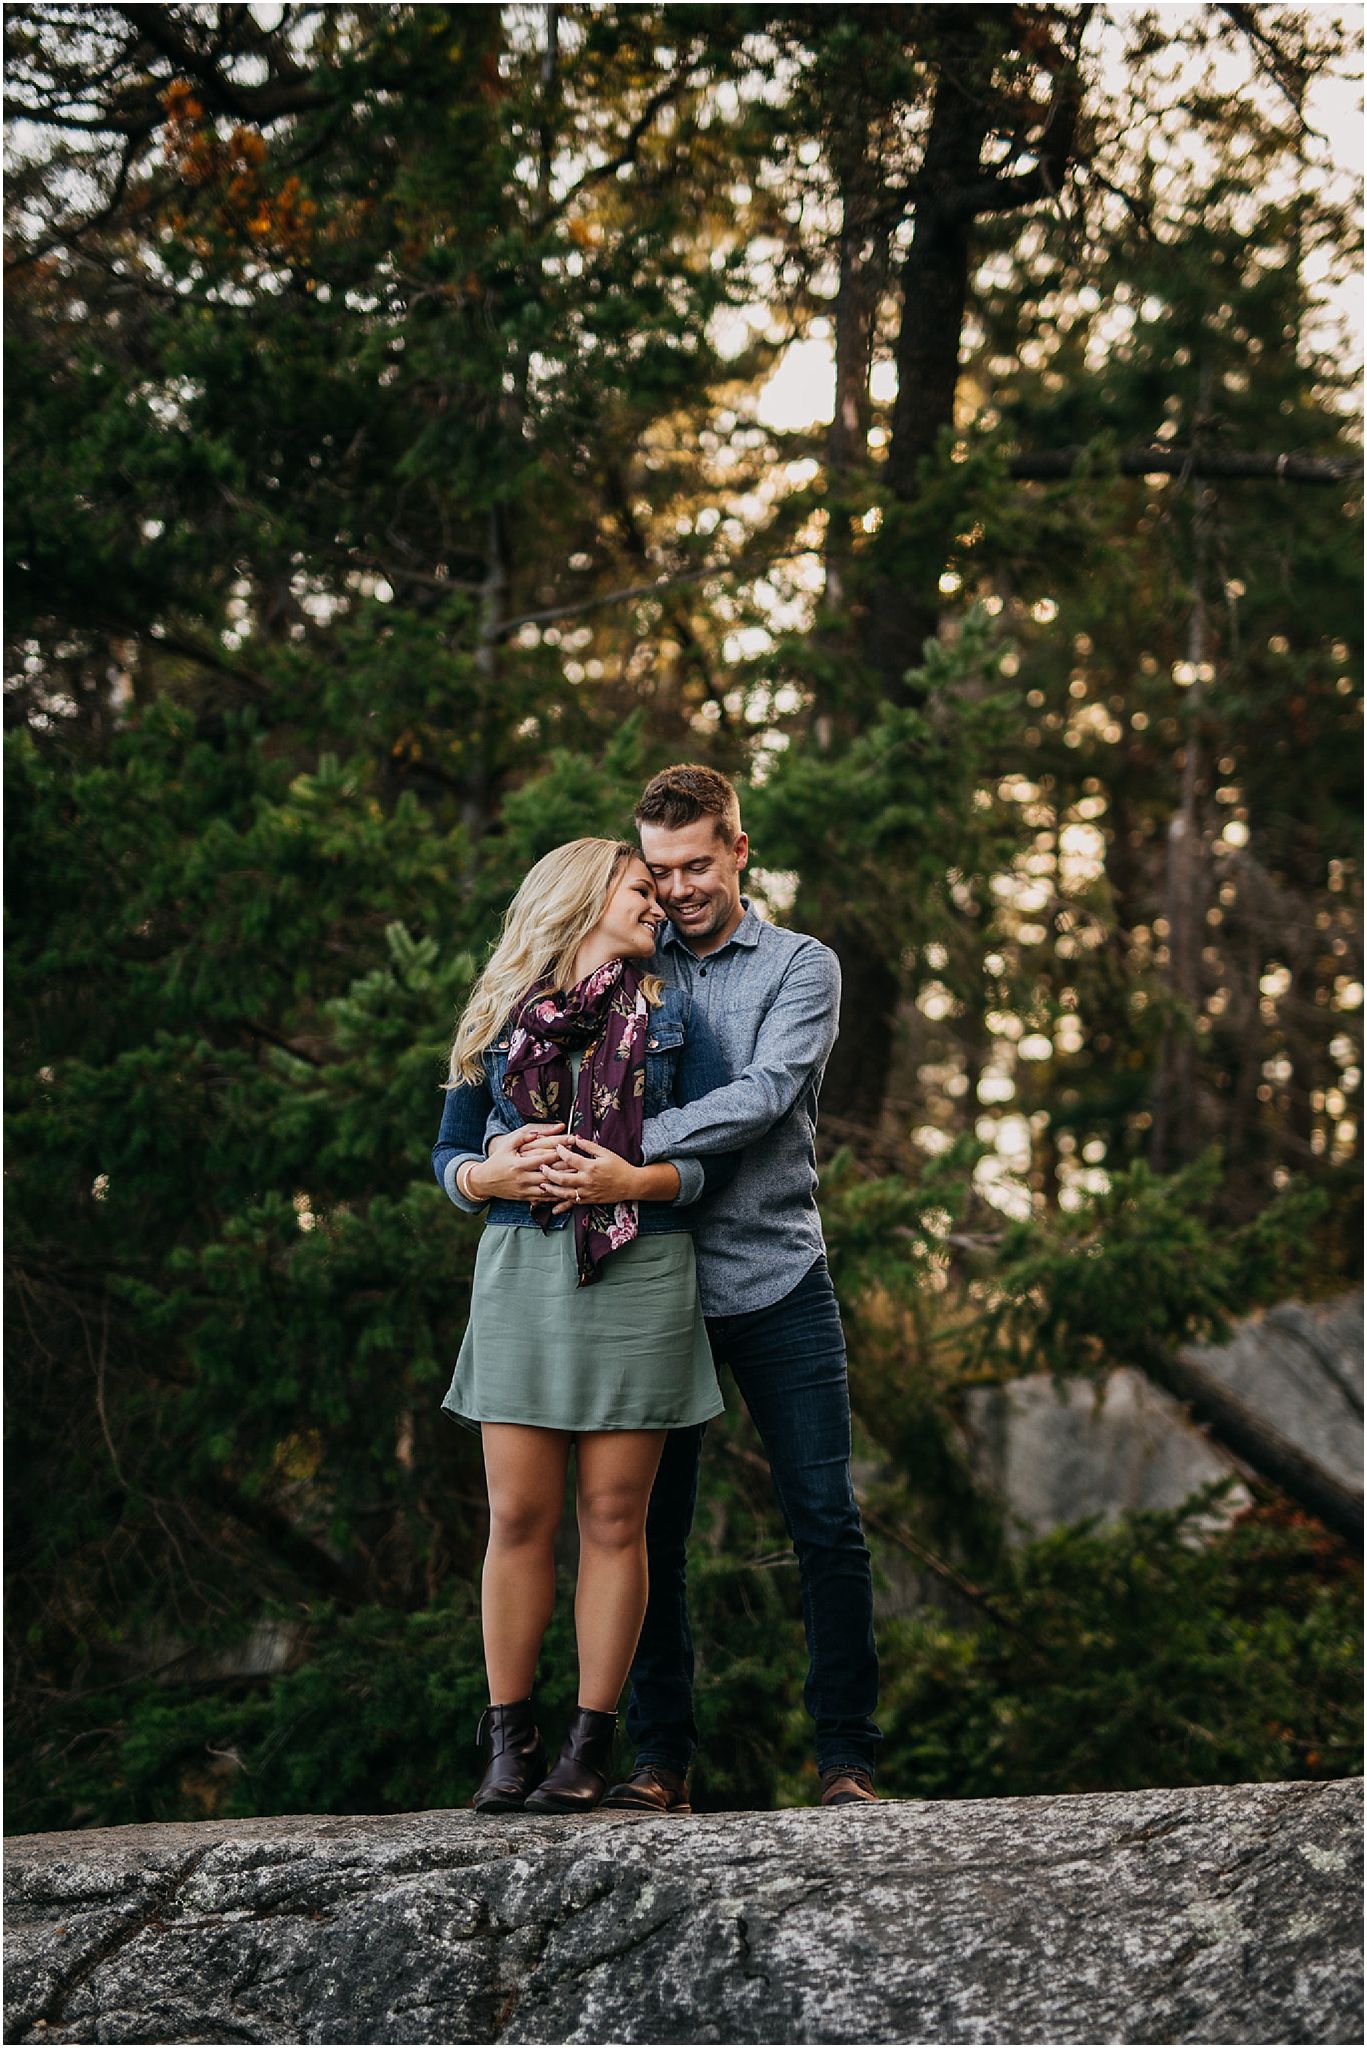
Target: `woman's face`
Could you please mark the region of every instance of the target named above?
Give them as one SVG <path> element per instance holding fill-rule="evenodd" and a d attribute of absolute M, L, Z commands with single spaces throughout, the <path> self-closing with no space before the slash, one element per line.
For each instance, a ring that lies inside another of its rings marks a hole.
<path fill-rule="evenodd" d="M 613 957 L 644 958 L 654 954 L 656 932 L 665 920 L 650 873 L 642 860 L 634 859 L 624 864 L 610 893 L 596 929 L 611 944 Z"/>

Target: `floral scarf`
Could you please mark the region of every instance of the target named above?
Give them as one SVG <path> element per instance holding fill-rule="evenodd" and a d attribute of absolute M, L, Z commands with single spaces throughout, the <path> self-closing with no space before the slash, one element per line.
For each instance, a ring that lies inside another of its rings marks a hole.
<path fill-rule="evenodd" d="M 515 1012 L 504 1083 L 504 1093 L 527 1121 L 566 1121 L 569 1133 L 581 1133 L 636 1165 L 641 1163 L 648 1008 L 636 966 L 620 959 L 609 960 L 569 991 L 532 989 Z M 640 1222 L 637 1203 L 579 1205 L 572 1210 L 579 1286 L 596 1282 L 603 1259 L 636 1238 Z M 553 1223 L 551 1202 L 532 1203 L 532 1217 L 545 1232 Z M 573 1104 L 569 1102 L 571 1075 L 569 1050 L 584 1048 Z"/>

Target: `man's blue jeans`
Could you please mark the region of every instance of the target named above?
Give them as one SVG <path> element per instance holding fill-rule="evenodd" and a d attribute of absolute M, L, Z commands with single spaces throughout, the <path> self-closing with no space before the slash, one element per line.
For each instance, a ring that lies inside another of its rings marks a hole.
<path fill-rule="evenodd" d="M 756 1312 L 707 1319 L 716 1363 L 728 1364 L 767 1452 L 778 1500 L 798 1559 L 809 1662 L 804 1699 L 815 1724 L 817 1769 L 853 1764 L 872 1769 L 880 1736 L 872 1717 L 879 1687 L 873 1625 L 871 1568 L 850 1472 L 851 1430 L 845 1348 L 837 1304 L 826 1261 L 821 1257 L 788 1295 Z M 638 1761 L 687 1770 L 697 1739 L 692 1690 L 694 1656 L 686 1593 L 686 1547 L 695 1505 L 704 1424 L 669 1432 L 651 1498 L 647 1528 L 650 1586 L 647 1613 L 633 1665 L 626 1728 Z"/>

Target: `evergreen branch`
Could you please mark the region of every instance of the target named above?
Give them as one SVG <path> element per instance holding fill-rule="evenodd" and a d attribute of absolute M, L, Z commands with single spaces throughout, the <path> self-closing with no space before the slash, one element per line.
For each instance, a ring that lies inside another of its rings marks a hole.
<path fill-rule="evenodd" d="M 1280 453 L 1203 450 L 1199 452 L 1168 447 L 1122 450 L 1113 463 L 1120 474 L 1132 477 L 1166 474 L 1238 481 L 1268 480 L 1329 485 L 1351 482 L 1363 475 L 1363 457 L 1318 457 L 1292 452 Z M 740 577 L 763 573 L 782 562 L 808 558 L 817 550 L 804 547 L 757 560 L 714 563 L 651 582 L 637 583 L 500 620 L 491 637 L 502 641 L 526 625 L 551 623 L 615 604 L 667 594 L 674 589 L 715 576 Z M 1017 481 L 1066 481 L 1087 458 L 1087 449 L 1075 447 L 1018 454 L 1007 459 L 1007 473 Z M 416 574 L 412 580 L 438 588 L 470 587 Z"/>
<path fill-rule="evenodd" d="M 868 1525 L 875 1528 L 927 1565 L 932 1572 L 950 1584 L 1001 1628 L 1019 1637 L 1036 1651 L 1040 1647 L 1033 1637 L 1000 1609 L 986 1592 L 936 1553 L 918 1537 L 900 1525 L 894 1525 L 869 1508 L 861 1497 L 859 1503 L 862 1517 Z M 743 1446 L 728 1443 L 723 1446 L 730 1456 L 767 1474 L 772 1472 L 767 1458 Z"/>
<path fill-rule="evenodd" d="M 137 38 L 136 34 L 127 41 L 119 45 L 107 63 L 101 68 L 83 75 L 80 81 L 80 97 L 89 98 L 98 88 L 112 84 L 119 71 L 131 58 L 137 47 Z M 29 11 L 19 7 L 10 9 L 12 15 L 21 16 Z M 11 93 L 10 104 L 14 104 Z"/>
<path fill-rule="evenodd" d="M 92 1348 L 89 1327 L 84 1317 L 80 1318 L 86 1349 L 95 1377 L 96 1409 L 102 1433 L 116 1481 L 125 1494 L 130 1490 L 128 1481 L 125 1477 L 109 1424 L 105 1394 L 108 1354 L 109 1322 L 109 1305 L 107 1294 L 101 1298 L 100 1325 L 100 1339 L 98 1353 Z"/>
<path fill-rule="evenodd" d="M 1338 484 L 1354 481 L 1363 474 L 1362 456 L 1318 457 L 1291 451 L 1279 453 L 1211 449 L 1185 450 L 1171 446 L 1123 450 L 1114 459 L 1115 466 L 1123 476 L 1174 475 L 1238 481 L 1270 480 L 1299 483 Z M 1084 448 L 1024 452 L 1008 459 L 1007 472 L 1017 480 L 1061 480 L 1071 476 L 1088 455 Z"/>
<path fill-rule="evenodd" d="M 320 1586 L 334 1598 L 347 1605 L 361 1605 L 367 1595 L 364 1574 L 344 1558 L 339 1559 L 276 1506 L 262 1498 L 249 1495 L 222 1477 L 202 1482 L 205 1497 L 251 1533 L 264 1539 L 270 1549 L 308 1581 Z"/>
<path fill-rule="evenodd" d="M 206 645 L 189 637 L 164 633 L 157 635 L 145 634 L 145 628 L 135 627 L 129 629 L 152 649 L 179 655 L 235 682 L 263 698 L 271 696 L 271 686 L 267 679 L 254 671 L 228 661 Z"/>
<path fill-rule="evenodd" d="M 419 588 L 444 593 L 449 592 L 478 593 L 484 588 L 482 582 L 447 576 L 438 576 L 429 572 L 399 567 L 373 561 L 365 565 L 369 572 L 383 577 L 388 581 L 409 583 Z"/>
<path fill-rule="evenodd" d="M 157 124 L 127 115 L 121 118 L 110 114 L 85 119 L 62 110 L 55 104 L 41 104 L 24 100 L 12 92 L 7 97 L 7 109 L 11 116 L 31 121 L 34 125 L 78 133 L 103 135 L 111 133 L 144 136 Z"/>
<path fill-rule="evenodd" d="M 245 1018 L 236 1020 L 237 1026 L 259 1040 L 270 1044 L 299 1060 L 316 1068 L 322 1068 L 327 1062 L 306 1051 L 297 1043 L 276 1032 L 269 1027 Z"/>
<path fill-rule="evenodd" d="M 1040 1649 L 1038 1641 L 1002 1610 L 988 1594 L 909 1531 L 884 1519 L 861 1499 L 860 1510 L 865 1523 L 887 1537 L 920 1561 L 982 1611 L 997 1626 L 1018 1637 L 1036 1651 Z"/>
<path fill-rule="evenodd" d="M 1157 239 L 1153 223 L 1153 202 L 1128 191 L 1101 171 L 1094 161 L 1088 164 L 1088 175 L 1092 183 L 1112 197 L 1119 200 L 1143 235 L 1153 242 Z"/>
<path fill-rule="evenodd" d="M 128 177 L 135 160 L 167 118 L 163 97 L 168 78 L 141 65 L 135 83 L 114 86 L 115 75 L 148 55 L 162 60 L 171 75 L 191 78 L 207 108 L 259 126 L 328 105 L 330 97 L 312 74 L 282 51 L 278 30 L 258 31 L 244 39 L 250 54 L 264 54 L 269 76 L 260 84 L 245 84 L 225 75 L 219 59 L 243 53 L 226 47 L 231 36 L 246 26 L 241 10 L 230 20 L 220 18 L 219 33 L 208 50 L 200 50 L 185 33 L 178 9 L 156 5 L 133 5 L 111 10 L 132 32 L 100 70 L 84 75 L 70 68 L 31 83 L 29 93 L 10 93 L 10 111 L 39 127 L 92 136 L 116 134 L 127 138 L 110 199 L 96 214 L 72 227 L 52 231 L 6 266 L 12 270 L 33 262 L 108 223 L 124 200 Z M 103 84 L 112 87 L 106 102 L 89 115 L 74 110 Z"/>
<path fill-rule="evenodd" d="M 127 5 L 117 10 L 145 41 L 174 67 L 177 72 L 193 80 L 208 101 L 220 111 L 248 121 L 268 123 L 289 114 L 308 111 L 327 104 L 327 96 L 313 81 L 310 73 L 276 48 L 271 54 L 271 76 L 259 86 L 243 84 L 225 75 L 219 64 L 223 45 L 207 51 L 198 50 L 182 31 L 176 10 L 162 5 Z"/>

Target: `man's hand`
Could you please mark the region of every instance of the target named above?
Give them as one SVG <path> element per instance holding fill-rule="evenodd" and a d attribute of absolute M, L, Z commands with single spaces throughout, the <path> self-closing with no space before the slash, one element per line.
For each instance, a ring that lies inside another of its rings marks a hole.
<path fill-rule="evenodd" d="M 615 1152 L 580 1135 L 561 1140 L 555 1147 L 558 1159 L 544 1168 L 544 1179 L 555 1199 L 554 1213 L 559 1214 L 577 1205 L 601 1205 L 641 1199 L 645 1192 L 646 1171 L 632 1165 Z"/>
<path fill-rule="evenodd" d="M 531 1202 L 548 1198 L 551 1191 L 545 1180 L 546 1168 L 558 1158 L 559 1142 L 566 1126 L 561 1123 L 525 1125 L 517 1131 L 489 1141 L 488 1156 L 470 1166 L 463 1175 L 465 1187 L 471 1199 L 479 1201 L 497 1198 Z"/>

